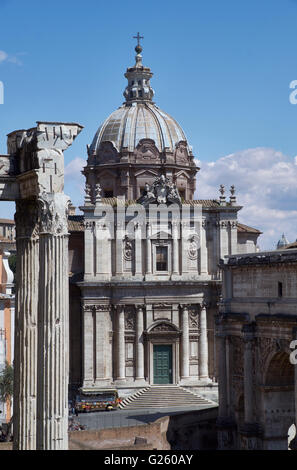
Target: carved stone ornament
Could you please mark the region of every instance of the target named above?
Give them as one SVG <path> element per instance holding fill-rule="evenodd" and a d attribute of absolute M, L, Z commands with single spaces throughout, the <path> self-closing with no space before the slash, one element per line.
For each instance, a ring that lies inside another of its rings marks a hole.
<path fill-rule="evenodd" d="M 176 148 L 175 152 L 176 160 L 182 162 L 187 162 L 188 160 L 188 155 L 187 144 L 185 141 L 181 141 L 176 144 Z"/>
<path fill-rule="evenodd" d="M 95 185 L 95 197 L 96 203 L 97 203 L 101 202 L 102 194 L 102 189 L 100 184 L 99 183 Z"/>
<path fill-rule="evenodd" d="M 38 207 L 35 201 L 31 200 L 20 200 L 16 202 L 16 211 L 15 215 L 16 231 L 16 238 L 28 238 L 37 239 L 39 235 L 39 226 Z"/>
<path fill-rule="evenodd" d="M 39 204 L 39 211 L 40 229 L 41 233 L 49 233 L 53 235 L 68 235 L 68 208 L 71 201 L 70 201 L 69 197 L 62 193 L 55 193 L 51 194 L 47 193 L 43 193 L 38 200 Z"/>
<path fill-rule="evenodd" d="M 167 323 L 163 323 L 156 325 L 152 330 L 152 332 L 165 332 L 172 331 L 176 332 L 176 329 L 171 325 Z"/>
<path fill-rule="evenodd" d="M 104 162 L 117 162 L 119 158 L 117 149 L 114 147 L 113 143 L 108 141 L 103 141 L 105 142 L 101 142 L 97 155 L 98 155 L 97 161 L 101 163 Z"/>
<path fill-rule="evenodd" d="M 190 328 L 198 328 L 198 313 L 197 309 L 193 308 L 190 308 L 189 311 L 189 324 Z"/>
<path fill-rule="evenodd" d="M 155 145 L 155 144 L 154 140 L 150 139 L 141 139 L 136 149 L 136 158 L 140 160 L 146 160 L 144 161 L 151 160 L 156 160 L 159 156 L 159 152 Z"/>
<path fill-rule="evenodd" d="M 13 169 L 11 168 L 11 164 L 14 160 L 12 158 L 4 156 L 0 156 L 0 172 L 1 176 L 6 175 L 7 175 L 13 172 Z"/>
<path fill-rule="evenodd" d="M 131 240 L 130 240 L 127 235 L 124 239 L 124 245 L 123 249 L 124 255 L 124 259 L 127 261 L 131 261 L 133 257 L 133 244 Z"/>
<path fill-rule="evenodd" d="M 127 309 L 129 310 L 125 311 L 125 330 L 135 330 L 136 321 L 135 320 L 135 314 L 133 310 L 131 309 Z"/>
<path fill-rule="evenodd" d="M 194 260 L 196 260 L 198 257 L 199 249 L 200 245 L 200 241 L 198 235 L 193 235 L 189 238 L 188 243 L 188 255 L 189 259 Z"/>
<path fill-rule="evenodd" d="M 169 204 L 173 203 L 181 205 L 181 199 L 176 185 L 163 175 L 162 175 L 156 179 L 152 185 L 146 183 L 144 191 L 141 197 L 136 202 L 146 206 L 153 203 L 160 204 Z"/>

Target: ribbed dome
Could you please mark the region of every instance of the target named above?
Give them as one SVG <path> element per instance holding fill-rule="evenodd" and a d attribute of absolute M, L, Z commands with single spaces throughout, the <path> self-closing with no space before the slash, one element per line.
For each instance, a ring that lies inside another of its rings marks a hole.
<path fill-rule="evenodd" d="M 101 143 L 108 141 L 112 142 L 119 153 L 123 148 L 127 148 L 131 153 L 136 148 L 140 140 L 146 138 L 154 140 L 157 148 L 161 153 L 166 148 L 173 152 L 177 143 L 181 141 L 186 141 L 186 137 L 182 129 L 174 119 L 151 102 L 134 102 L 131 104 L 125 104 L 111 114 L 99 128 L 93 140 L 91 147 L 91 153 L 97 153 Z"/>

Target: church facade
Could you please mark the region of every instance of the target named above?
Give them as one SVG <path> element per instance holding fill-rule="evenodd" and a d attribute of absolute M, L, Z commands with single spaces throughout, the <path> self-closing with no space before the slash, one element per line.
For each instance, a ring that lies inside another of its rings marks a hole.
<path fill-rule="evenodd" d="M 149 83 L 153 72 L 142 64 L 141 48 L 138 44 L 135 65 L 127 70 L 125 75 L 128 81 L 124 104 L 111 114 L 99 128 L 89 149 L 87 163 L 83 171 L 86 179 L 86 196 L 82 208 L 83 216 L 69 215 L 70 243 L 70 383 L 85 390 L 115 387 L 128 394 L 131 390 L 157 384 L 175 384 L 202 389 L 217 384 L 217 348 L 214 329 L 221 289 L 220 259 L 227 255 L 255 251 L 260 232 L 238 222 L 238 213 L 241 208 L 236 201 L 234 186 L 230 190 L 230 198 L 226 198 L 224 185 L 220 189 L 220 197 L 216 200 L 199 200 L 194 198 L 198 169 L 190 146 L 180 125 L 152 101 L 154 92 Z"/>

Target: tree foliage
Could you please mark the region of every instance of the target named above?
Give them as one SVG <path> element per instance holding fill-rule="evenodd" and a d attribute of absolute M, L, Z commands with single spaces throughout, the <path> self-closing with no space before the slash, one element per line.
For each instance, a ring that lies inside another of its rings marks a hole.
<path fill-rule="evenodd" d="M 10 365 L 6 360 L 6 364 L 5 367 L 0 374 L 0 397 L 1 401 L 6 402 L 7 400 L 11 401 L 11 398 L 13 394 L 13 376 L 14 374 L 12 365 Z"/>

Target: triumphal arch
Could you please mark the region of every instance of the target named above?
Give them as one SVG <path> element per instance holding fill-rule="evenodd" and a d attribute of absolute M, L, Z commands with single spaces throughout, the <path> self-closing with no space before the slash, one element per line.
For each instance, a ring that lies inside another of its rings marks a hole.
<path fill-rule="evenodd" d="M 72 143 L 83 127 L 78 124 L 55 122 L 37 122 L 36 127 L 26 130 L 18 130 L 9 134 L 7 143 L 8 155 L 0 155 L 0 200 L 16 201 L 16 212 L 15 216 L 17 252 L 16 289 L 14 384 L 14 450 L 57 450 L 68 449 L 68 318 L 69 314 L 68 289 L 68 232 L 67 219 L 70 200 L 64 193 L 64 158 L 63 153 Z"/>

